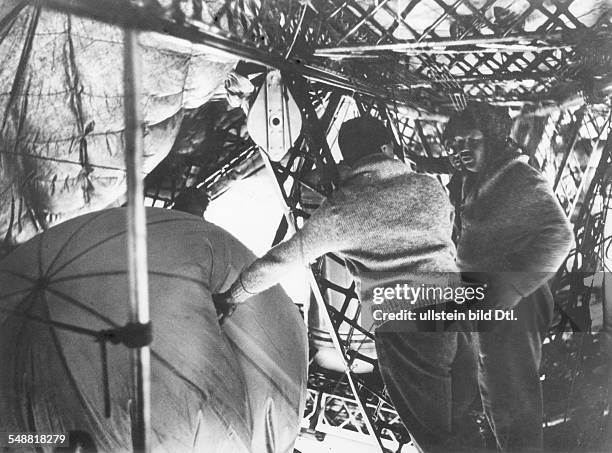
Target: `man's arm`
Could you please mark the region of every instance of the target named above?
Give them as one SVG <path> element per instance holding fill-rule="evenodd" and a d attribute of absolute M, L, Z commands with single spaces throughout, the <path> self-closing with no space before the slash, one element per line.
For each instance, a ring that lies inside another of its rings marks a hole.
<path fill-rule="evenodd" d="M 338 217 L 338 209 L 329 200 L 325 200 L 306 222 L 303 228 L 298 231 L 289 239 L 272 248 L 263 256 L 244 269 L 229 290 L 229 295 L 234 303 L 242 303 L 251 296 L 259 293 L 278 283 L 283 276 L 293 269 L 305 266 L 320 256 L 330 252 L 338 251 L 342 248 L 344 240 L 339 232 Z"/>
<path fill-rule="evenodd" d="M 522 210 L 523 219 L 527 224 L 526 232 L 528 236 L 522 247 L 508 256 L 509 266 L 514 271 L 510 278 L 513 286 L 520 295 L 524 297 L 530 294 L 549 280 L 563 263 L 569 252 L 573 242 L 573 235 L 570 223 L 551 190 L 543 182 L 528 191 L 524 191 L 522 198 L 525 204 Z"/>

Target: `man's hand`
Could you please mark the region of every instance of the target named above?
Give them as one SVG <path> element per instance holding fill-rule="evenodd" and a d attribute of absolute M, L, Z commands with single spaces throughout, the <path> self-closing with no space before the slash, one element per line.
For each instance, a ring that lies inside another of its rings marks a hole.
<path fill-rule="evenodd" d="M 461 172 L 464 168 L 460 158 L 458 154 L 454 154 L 449 156 L 448 157 L 452 167 L 457 171 Z"/>
<path fill-rule="evenodd" d="M 224 323 L 226 318 L 230 317 L 234 312 L 238 304 L 234 302 L 232 297 L 229 291 L 225 291 L 227 292 L 214 294 L 212 296 L 213 302 L 215 306 L 217 314 L 217 318 L 221 326 Z"/>

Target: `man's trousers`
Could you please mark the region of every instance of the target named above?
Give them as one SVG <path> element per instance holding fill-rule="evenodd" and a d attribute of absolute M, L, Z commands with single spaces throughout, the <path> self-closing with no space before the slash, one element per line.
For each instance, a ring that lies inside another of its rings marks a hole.
<path fill-rule="evenodd" d="M 376 332 L 376 345 L 380 370 L 389 395 L 402 421 L 410 433 L 416 447 L 422 451 L 429 452 L 475 451 L 473 444 L 477 435 L 477 426 L 468 415 L 469 405 L 477 395 L 476 374 L 476 353 L 473 332 L 403 332 L 390 330 Z"/>
<path fill-rule="evenodd" d="M 547 285 L 520 301 L 514 308 L 516 320 L 487 322 L 478 334 L 479 350 L 479 383 L 481 396 L 485 413 L 496 439 L 498 450 L 510 452 L 535 452 L 543 450 L 542 423 L 543 411 L 542 390 L 539 374 L 542 352 L 542 342 L 552 320 L 553 310 L 553 298 Z"/>

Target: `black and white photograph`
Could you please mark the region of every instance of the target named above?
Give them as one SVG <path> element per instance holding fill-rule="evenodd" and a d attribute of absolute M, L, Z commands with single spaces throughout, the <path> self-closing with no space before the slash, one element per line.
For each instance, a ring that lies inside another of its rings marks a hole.
<path fill-rule="evenodd" d="M 612 0 L 0 0 L 0 453 L 610 453 L 612 447 Z"/>

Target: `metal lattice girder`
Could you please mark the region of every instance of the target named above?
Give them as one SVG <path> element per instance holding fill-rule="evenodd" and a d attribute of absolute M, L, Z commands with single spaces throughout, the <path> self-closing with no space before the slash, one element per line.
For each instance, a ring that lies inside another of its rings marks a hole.
<path fill-rule="evenodd" d="M 536 143 L 531 136 L 532 145 L 528 151 L 533 165 L 539 169 L 550 182 L 561 205 L 574 225 L 576 244 L 553 283 L 553 287 L 560 318 L 551 331 L 551 335 L 558 337 L 569 328 L 574 331 L 584 332 L 591 329 L 590 308 L 592 288 L 584 284 L 584 279 L 603 268 L 600 253 L 606 239 L 602 236 L 606 211 L 605 207 L 610 195 L 604 190 L 608 185 L 610 176 L 608 170 L 611 164 L 610 147 L 610 105 L 603 105 L 583 106 L 576 109 L 556 112 L 550 115 L 539 130 L 539 146 L 532 146 Z"/>
<path fill-rule="evenodd" d="M 610 383 L 599 379 L 594 371 L 599 365 L 607 365 L 610 352 L 605 343 L 606 318 L 602 319 L 604 336 L 594 332 L 593 308 L 606 293 L 595 283 L 597 274 L 607 273 L 605 258 L 612 237 L 605 237 L 606 219 L 612 205 L 612 157 L 611 110 L 609 105 L 601 105 L 551 115 L 535 157 L 552 181 L 551 172 L 556 182 L 556 194 L 574 226 L 575 247 L 551 284 L 555 299 L 557 317 L 544 345 L 541 373 L 545 388 L 545 425 L 557 426 L 556 441 L 569 451 L 578 446 L 581 451 L 599 450 L 605 443 L 607 410 L 610 400 Z"/>
<path fill-rule="evenodd" d="M 346 387 L 346 383 L 338 382 L 338 378 L 317 370 L 310 372 L 309 377 L 308 396 L 302 426 L 302 432 L 312 432 L 321 439 L 328 434 L 351 439 L 361 442 L 367 441 L 367 436 L 354 399 Z M 401 445 L 408 443 L 410 439 L 397 414 L 393 408 L 385 403 L 377 403 L 373 401 L 367 403 L 368 407 L 378 413 L 378 423 L 383 426 L 381 430 L 381 439 L 385 447 L 394 451 L 399 451 Z"/>
<path fill-rule="evenodd" d="M 566 298 L 558 297 L 561 319 L 553 332 L 562 333 L 569 327 L 574 331 L 583 332 L 590 331 L 591 327 L 590 305 L 592 293 L 592 287 L 583 283 L 585 278 L 603 270 L 602 251 L 611 238 L 604 238 L 604 228 L 609 204 L 611 200 L 609 174 L 612 163 L 612 134 L 610 134 L 610 112 L 600 128 L 590 113 L 584 114 L 580 111 L 577 116 L 579 131 L 586 131 L 590 125 L 597 135 L 593 139 L 593 147 L 588 165 L 582 168 L 574 163 L 570 164 L 570 157 L 578 161 L 576 153 L 585 151 L 577 150 L 575 136 L 568 143 L 568 150 L 564 153 L 563 162 L 557 173 L 557 194 L 567 212 L 573 219 L 576 246 L 561 269 L 555 284 L 558 293 L 564 291 Z"/>
<path fill-rule="evenodd" d="M 112 24 L 144 31 L 152 31 L 182 39 L 233 55 L 242 59 L 304 76 L 348 92 L 360 92 L 370 96 L 385 98 L 389 95 L 374 84 L 358 78 L 350 78 L 328 68 L 322 68 L 307 64 L 302 60 L 288 60 L 267 46 L 244 37 L 231 34 L 225 29 L 181 16 L 181 20 L 176 19 L 171 13 L 164 15 L 147 4 L 143 6 L 127 0 L 81 0 L 77 2 L 72 0 L 41 0 L 45 6 Z M 282 0 L 277 0 L 282 5 Z"/>
<path fill-rule="evenodd" d="M 198 109 L 186 112 L 177 138 L 169 154 L 145 179 L 146 184 L 145 189 L 152 206 L 167 207 L 173 203 L 176 196 L 186 187 L 205 185 L 210 196 L 214 198 L 224 192 L 234 180 L 248 175 L 262 166 L 261 161 L 253 162 L 256 152 L 255 145 L 246 133 L 245 114 L 241 109 L 231 109 L 225 101 L 213 100 Z"/>
<path fill-rule="evenodd" d="M 191 8 L 192 0 L 179 0 L 164 8 L 152 0 L 139 7 L 135 2 L 114 0 L 45 0 L 44 4 L 58 8 L 67 9 L 105 21 L 169 34 L 230 52 L 239 57 L 283 70 L 295 72 L 332 85 L 389 101 L 394 100 L 431 111 L 448 102 L 448 97 L 460 91 L 473 98 L 484 100 L 557 100 L 570 92 L 591 92 L 599 77 L 612 74 L 612 52 L 601 43 L 609 42 L 611 31 L 606 18 L 608 12 L 601 0 L 557 0 L 546 2 L 539 0 L 364 0 L 221 0 L 209 4 L 217 8 L 214 15 L 202 13 L 205 8 Z"/>
<path fill-rule="evenodd" d="M 599 164 L 596 160 L 601 148 L 607 139 L 610 126 L 609 106 L 604 105 L 577 108 L 579 109 L 558 112 L 550 116 L 544 129 L 540 143 L 533 156 L 533 162 L 551 182 L 559 201 L 566 211 L 567 216 L 574 220 L 578 214 L 576 210 L 579 204 L 583 204 L 588 185 L 592 180 L 594 168 Z"/>
<path fill-rule="evenodd" d="M 326 38 L 323 32 L 314 57 L 345 60 L 349 69 L 356 59 L 376 60 L 395 68 L 397 85 L 407 87 L 440 88 L 440 79 L 430 74 L 431 68 L 437 66 L 446 68 L 458 84 L 470 84 L 465 88 L 474 97 L 492 99 L 526 97 L 535 94 L 543 96 L 552 88 L 549 79 L 556 77 L 576 57 L 574 49 L 576 45 L 602 27 L 604 12 L 597 2 L 555 2 L 552 6 L 539 1 L 524 2 L 466 1 L 447 2 L 440 0 L 404 1 L 346 1 L 341 3 L 330 0 L 315 2 L 319 11 L 326 11 L 320 23 L 334 39 Z M 513 86 L 500 93 L 487 88 L 489 84 L 503 85 L 507 79 L 526 79 L 532 85 L 513 93 Z M 506 11 L 507 17 L 498 17 L 498 10 Z M 396 63 L 403 60 L 404 68 Z"/>

